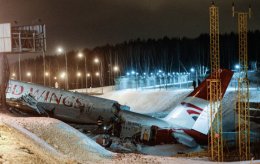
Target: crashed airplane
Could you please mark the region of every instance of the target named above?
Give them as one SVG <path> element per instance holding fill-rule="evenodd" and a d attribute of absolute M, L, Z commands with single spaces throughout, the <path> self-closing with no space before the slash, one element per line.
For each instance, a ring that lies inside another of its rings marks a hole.
<path fill-rule="evenodd" d="M 96 123 L 101 117 L 104 125 L 111 125 L 117 131 L 117 135 L 123 138 L 137 138 L 151 144 L 159 144 L 162 142 L 178 142 L 190 147 L 193 147 L 207 142 L 207 135 L 210 128 L 210 123 L 208 119 L 209 110 L 209 102 L 207 99 L 207 80 L 211 78 L 211 76 L 209 76 L 191 93 L 172 110 L 166 117 L 161 119 L 146 115 L 129 111 L 129 107 L 121 105 L 116 101 L 95 97 L 80 93 L 67 91 L 19 81 L 10 80 L 6 92 L 7 103 L 14 108 L 21 112 L 38 114 L 39 115 L 45 115 L 63 120 L 65 121 L 82 124 Z M 222 96 L 221 94 L 222 99 L 226 90 L 233 75 L 232 71 L 223 68 L 220 73 Z"/>

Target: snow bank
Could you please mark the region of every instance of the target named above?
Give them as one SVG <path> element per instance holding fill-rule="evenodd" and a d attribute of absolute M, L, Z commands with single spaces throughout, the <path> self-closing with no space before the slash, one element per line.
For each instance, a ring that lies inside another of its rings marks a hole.
<path fill-rule="evenodd" d="M 48 152 L 48 154 L 50 154 L 56 158 L 63 159 L 61 158 L 66 158 L 65 156 L 56 150 L 50 145 L 48 144 L 43 140 L 37 136 L 26 129 L 13 122 L 12 123 L 6 120 L 2 120 L 4 124 L 5 124 L 9 127 L 10 127 L 14 129 L 25 136 L 26 138 L 30 140 L 35 144 L 42 148 L 45 151 L 43 152 Z"/>
<path fill-rule="evenodd" d="M 8 124 L 17 129 L 20 128 L 14 124 L 18 124 L 32 132 L 52 146 L 55 149 L 67 156 L 71 159 L 79 161 L 83 163 L 96 162 L 103 161 L 107 159 L 110 159 L 115 156 L 115 154 L 105 149 L 99 145 L 94 141 L 70 126 L 62 122 L 52 118 L 36 117 L 25 118 L 19 117 L 4 117 L 3 120 Z M 41 143 L 42 146 L 44 143 L 36 138 L 37 137 L 32 137 L 35 141 Z M 34 136 L 31 133 L 30 136 Z M 26 133 L 30 134 L 28 131 Z"/>

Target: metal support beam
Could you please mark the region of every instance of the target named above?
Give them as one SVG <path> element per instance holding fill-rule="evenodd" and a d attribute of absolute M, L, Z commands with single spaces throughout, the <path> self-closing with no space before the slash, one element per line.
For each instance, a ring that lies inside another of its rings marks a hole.
<path fill-rule="evenodd" d="M 212 75 L 211 79 L 207 81 L 207 85 L 208 89 L 207 91 L 208 99 L 210 102 L 210 109 L 208 114 L 209 116 L 210 126 L 210 130 L 208 142 L 208 148 L 210 159 L 214 161 L 223 161 L 223 150 L 222 127 L 222 106 L 221 97 L 222 93 L 221 89 L 220 72 L 220 64 L 219 41 L 219 17 L 218 6 L 217 8 L 213 2 L 209 9 L 210 19 L 210 53 L 211 71 Z"/>
<path fill-rule="evenodd" d="M 243 12 L 239 12 L 238 15 L 238 22 L 239 44 L 239 62 L 240 66 L 238 82 L 238 92 L 237 105 L 236 107 L 238 116 L 237 123 L 237 127 L 238 133 L 237 140 L 239 156 L 241 161 L 250 159 L 250 126 L 249 99 L 249 90 L 248 69 L 248 54 L 247 35 L 248 17 L 249 17 L 248 13 Z"/>

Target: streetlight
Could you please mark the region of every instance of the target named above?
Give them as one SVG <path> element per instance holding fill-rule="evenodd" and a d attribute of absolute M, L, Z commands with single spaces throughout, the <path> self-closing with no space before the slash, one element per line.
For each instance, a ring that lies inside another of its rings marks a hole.
<path fill-rule="evenodd" d="M 81 72 L 77 72 L 76 76 L 77 74 L 77 78 L 81 78 L 81 74 L 82 76 Z M 81 83 L 80 87 L 82 87 L 82 78 L 81 80 L 80 84 Z M 78 89 L 78 79 L 77 81 L 77 85 L 76 83 Z"/>
<path fill-rule="evenodd" d="M 94 74 L 98 77 L 101 75 L 99 74 L 101 73 L 97 72 Z"/>
<path fill-rule="evenodd" d="M 119 68 L 117 65 L 113 67 L 113 71 L 115 72 L 114 78 L 116 78 L 118 76 Z"/>
<path fill-rule="evenodd" d="M 94 59 L 94 63 L 98 64 L 99 62 L 100 64 L 100 76 L 98 71 L 98 75 L 97 73 L 96 71 L 96 76 L 97 76 L 101 77 L 99 78 L 100 80 L 100 84 L 102 88 L 102 95 L 103 93 L 103 74 L 102 61 L 100 61 L 97 57 Z"/>
<path fill-rule="evenodd" d="M 91 88 L 92 86 L 92 75 L 89 73 L 87 73 L 87 78 L 90 77 L 91 79 Z"/>
<path fill-rule="evenodd" d="M 66 72 L 62 72 L 61 71 L 60 76 L 61 79 L 65 79 L 65 84 L 65 88 L 66 86 L 66 81 L 65 77 L 66 79 Z"/>
<path fill-rule="evenodd" d="M 95 63 L 99 63 L 99 59 L 97 58 L 95 58 L 94 61 Z"/>
<path fill-rule="evenodd" d="M 48 81 L 49 85 L 50 87 L 50 73 L 49 72 L 45 72 L 44 77 L 48 77 L 48 78 L 49 83 Z"/>
<path fill-rule="evenodd" d="M 67 91 L 69 87 L 68 86 L 68 72 L 67 59 L 67 55 L 65 50 L 64 52 L 64 49 L 62 47 L 58 47 L 57 50 L 58 54 L 60 54 L 64 53 L 65 57 L 66 71 L 65 87 L 65 88 Z"/>
<path fill-rule="evenodd" d="M 77 77 L 81 77 L 81 72 L 77 72 Z"/>
<path fill-rule="evenodd" d="M 114 66 L 113 68 L 114 72 L 118 72 L 119 71 L 119 67 L 118 66 Z"/>
<path fill-rule="evenodd" d="M 13 73 L 12 72 L 11 79 L 16 79 L 16 75 L 17 74 Z"/>
<path fill-rule="evenodd" d="M 26 76 L 30 78 L 30 82 L 32 82 L 32 76 L 31 72 L 28 72 L 27 71 Z"/>
<path fill-rule="evenodd" d="M 78 52 L 78 57 L 80 58 L 84 57 L 84 61 L 85 73 L 86 87 L 86 94 L 87 92 L 87 85 L 88 87 L 87 78 L 87 68 L 86 59 L 86 55 L 84 55 L 80 52 L 79 54 Z"/>

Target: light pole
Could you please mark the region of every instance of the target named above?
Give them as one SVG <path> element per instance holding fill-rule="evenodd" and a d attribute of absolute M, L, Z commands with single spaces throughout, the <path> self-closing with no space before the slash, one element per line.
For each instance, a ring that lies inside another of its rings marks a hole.
<path fill-rule="evenodd" d="M 113 70 L 115 73 L 114 79 L 118 76 L 119 68 L 117 65 L 113 67 Z"/>
<path fill-rule="evenodd" d="M 45 72 L 44 77 L 48 77 L 48 86 L 50 86 L 50 73 L 49 72 Z"/>
<path fill-rule="evenodd" d="M 87 78 L 90 77 L 91 79 L 91 89 L 92 87 L 92 75 L 89 73 L 87 73 Z"/>
<path fill-rule="evenodd" d="M 32 76 L 31 72 L 27 72 L 26 75 L 29 79 L 30 77 L 30 81 L 32 84 Z"/>
<path fill-rule="evenodd" d="M 99 75 L 99 71 L 97 76 L 97 73 L 96 74 L 97 77 L 98 75 L 100 80 L 100 84 L 102 88 L 102 95 L 103 93 L 103 72 L 102 68 L 103 70 L 102 65 L 102 61 L 101 61 L 97 58 L 95 58 L 94 61 L 94 63 L 98 64 L 99 62 L 100 64 L 100 75 Z"/>
<path fill-rule="evenodd" d="M 80 87 L 82 87 L 81 72 L 77 72 L 77 78 L 80 78 Z M 77 90 L 79 87 L 78 86 L 78 82 L 76 85 L 77 85 Z M 77 81 L 78 81 L 78 80 L 77 79 Z"/>
<path fill-rule="evenodd" d="M 65 57 L 66 70 L 65 85 L 65 89 L 68 90 L 69 89 L 68 82 L 68 71 L 67 58 L 66 50 L 65 52 L 64 49 L 60 47 L 57 49 L 58 54 L 59 53 L 60 54 L 64 53 Z"/>
<path fill-rule="evenodd" d="M 78 57 L 81 58 L 84 56 L 84 60 L 85 74 L 86 88 L 86 94 L 87 92 L 87 85 L 88 87 L 87 78 L 87 68 L 86 59 L 86 55 L 81 54 L 83 53 L 78 53 Z"/>
<path fill-rule="evenodd" d="M 60 77 L 61 79 L 65 79 L 64 82 L 65 80 L 65 86 L 66 88 L 66 76 L 67 76 L 65 72 L 62 72 L 60 75 Z"/>
<path fill-rule="evenodd" d="M 43 70 L 44 68 L 43 72 L 45 73 L 46 69 L 45 64 L 45 51 L 43 49 L 42 53 L 43 57 Z M 46 83 L 45 75 L 44 76 L 44 87 Z"/>
<path fill-rule="evenodd" d="M 12 72 L 11 79 L 15 79 L 16 81 L 16 75 L 17 74 L 13 73 Z"/>

